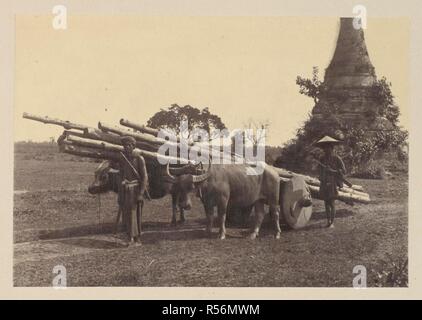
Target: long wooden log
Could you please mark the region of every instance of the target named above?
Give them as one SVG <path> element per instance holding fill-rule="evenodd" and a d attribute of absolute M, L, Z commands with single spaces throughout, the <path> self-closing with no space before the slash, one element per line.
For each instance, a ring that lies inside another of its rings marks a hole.
<path fill-rule="evenodd" d="M 68 130 L 72 129 L 79 130 L 83 131 L 89 128 L 89 126 L 84 125 L 61 120 L 59 119 L 51 118 L 47 116 L 40 116 L 31 114 L 24 112 L 23 114 L 23 118 L 32 120 L 44 123 L 45 124 L 52 124 L 61 126 Z"/>
<path fill-rule="evenodd" d="M 98 128 L 105 132 L 109 132 L 120 135 L 127 135 L 131 136 L 137 140 L 142 141 L 160 146 L 166 142 L 167 146 L 176 148 L 178 154 L 180 150 L 180 144 L 172 141 L 168 141 L 151 135 L 132 131 L 115 126 L 109 125 L 99 121 Z M 195 144 L 191 146 L 187 146 L 188 156 L 190 156 L 193 154 L 201 154 L 207 161 L 212 158 L 213 153 L 211 149 L 200 145 Z M 222 159 L 232 160 L 231 155 L 220 153 Z M 190 160 L 196 160 L 195 158 Z"/>
<path fill-rule="evenodd" d="M 87 130 L 82 133 L 73 131 L 69 131 L 65 130 L 62 134 L 66 136 L 71 136 L 71 135 L 83 138 L 91 139 L 100 141 L 107 142 L 114 144 L 122 145 L 121 136 L 116 134 L 104 132 L 98 129 L 91 130 Z M 153 152 L 157 152 L 159 147 L 156 145 L 149 143 L 136 140 L 136 147 L 140 149 Z"/>
<path fill-rule="evenodd" d="M 73 135 L 68 135 L 60 140 L 60 144 L 67 144 L 74 145 L 96 149 L 103 150 L 116 153 L 123 152 L 124 148 L 120 145 L 110 143 L 102 141 L 95 140 L 89 139 L 84 138 Z M 177 158 L 169 156 L 162 155 L 158 153 L 135 148 L 134 151 L 141 155 L 145 158 L 151 160 L 158 161 L 163 164 L 168 162 L 173 164 L 182 163 L 188 163 L 189 161 L 185 159 Z"/>
<path fill-rule="evenodd" d="M 151 128 L 144 125 L 138 124 L 126 119 L 121 118 L 123 119 L 120 119 L 120 124 L 123 126 L 131 128 L 143 133 L 151 135 L 155 137 L 159 137 L 159 130 L 157 129 Z M 179 143 L 180 141 L 179 137 L 176 136 L 169 133 L 168 134 L 169 141 L 173 141 L 174 142 Z M 193 146 L 193 143 L 188 144 Z"/>
<path fill-rule="evenodd" d="M 104 126 L 104 130 L 100 130 L 86 125 L 74 123 L 69 121 L 55 118 L 51 118 L 47 116 L 40 116 L 31 114 L 24 112 L 23 114 L 23 118 L 36 121 L 41 122 L 45 124 L 51 124 L 61 126 L 68 130 L 73 130 L 71 129 L 82 131 L 83 133 L 82 137 L 109 142 L 117 144 L 120 144 L 119 140 L 121 135 L 131 135 L 132 131 L 125 132 L 121 130 L 112 130 L 112 126 Z M 159 146 L 163 143 L 163 141 L 159 141 L 154 137 L 149 136 L 151 135 L 138 135 L 137 137 L 141 148 L 153 149 L 158 150 Z M 143 144 L 140 142 L 145 142 L 150 144 Z M 72 133 L 72 134 L 76 135 L 76 132 Z M 105 130 L 107 128 L 110 130 Z"/>
<path fill-rule="evenodd" d="M 99 149 L 98 146 L 94 147 L 90 147 L 86 146 L 78 145 L 64 138 L 60 144 L 60 150 L 61 152 L 82 157 L 93 158 L 98 159 L 119 161 L 120 157 L 119 152 L 103 149 Z M 190 172 L 191 168 L 187 169 L 184 166 L 182 167 L 170 165 L 169 170 L 171 174 L 177 176 Z M 152 161 L 155 164 L 157 164 L 157 159 L 155 158 L 145 157 L 145 160 L 147 163 Z"/>
<path fill-rule="evenodd" d="M 92 148 L 75 145 L 64 141 L 60 146 L 60 150 L 61 152 L 82 157 L 86 157 L 91 158 L 109 160 L 115 160 L 115 161 L 119 159 L 119 155 L 117 152 L 113 151 L 103 150 L 96 148 Z"/>
<path fill-rule="evenodd" d="M 131 121 L 127 119 L 120 119 L 120 124 L 123 126 L 131 128 L 146 134 L 153 135 L 151 136 L 158 137 L 159 135 L 159 130 L 157 129 L 151 128 L 144 125 L 138 124 Z M 229 153 L 224 153 L 223 149 L 222 151 L 219 146 L 213 146 L 211 143 L 209 146 L 210 150 L 216 149 L 218 147 L 219 149 L 218 152 L 220 152 L 225 154 L 225 157 L 233 157 L 237 156 L 233 153 L 231 152 Z M 180 143 L 180 138 L 168 132 L 168 136 L 169 140 L 176 143 Z M 188 147 L 198 146 L 196 143 L 192 142 L 187 142 Z"/>
<path fill-rule="evenodd" d="M 121 136 L 124 135 L 131 136 L 137 140 L 147 142 L 152 144 L 156 144 L 160 145 L 166 142 L 166 140 L 158 138 L 155 137 L 148 134 L 133 131 L 126 128 L 118 127 L 117 126 L 109 125 L 103 122 L 99 122 L 98 127 L 101 131 L 109 133 L 113 133 Z M 173 142 L 168 142 L 171 143 Z"/>
<path fill-rule="evenodd" d="M 151 135 L 155 137 L 159 137 L 159 134 L 160 130 L 143 125 L 135 123 L 127 119 L 120 119 L 120 124 L 123 126 L 134 129 L 143 133 Z M 167 136 L 171 142 L 180 143 L 180 138 L 168 132 Z M 187 145 L 190 147 L 195 145 L 195 143 L 193 142 L 187 142 Z M 210 145 L 211 149 L 214 146 Z"/>
<path fill-rule="evenodd" d="M 370 199 L 369 194 L 363 193 L 358 193 L 355 191 L 345 191 L 340 189 L 338 193 L 337 200 L 344 202 L 348 204 L 359 203 L 367 204 L 370 203 Z M 319 191 L 319 187 L 311 185 L 308 185 L 311 195 L 314 199 L 317 199 L 322 200 L 320 197 Z M 290 180 L 289 178 L 280 177 L 280 180 L 286 182 Z"/>
<path fill-rule="evenodd" d="M 299 174 L 280 168 L 274 167 L 274 168 L 278 173 L 280 177 L 291 179 L 295 174 L 296 175 L 302 176 L 307 184 L 319 187 L 321 182 L 317 179 L 309 176 Z M 354 185 L 350 188 L 346 187 L 343 188 L 347 191 L 350 189 L 361 192 L 363 192 L 363 187 L 359 185 Z"/>
<path fill-rule="evenodd" d="M 100 140 L 116 144 L 121 144 L 120 140 L 123 133 L 124 132 L 114 133 L 111 131 L 105 132 L 96 128 L 90 127 L 86 125 L 74 123 L 66 120 L 62 120 L 55 118 L 51 118 L 47 116 L 40 116 L 31 114 L 24 112 L 23 114 L 23 118 L 36 121 L 41 122 L 45 124 L 51 124 L 61 126 L 68 130 L 74 129 L 82 131 L 83 133 L 71 131 L 65 131 L 65 133 L 87 138 L 91 139 Z M 159 142 L 156 141 L 156 139 L 148 139 L 149 137 L 148 135 L 144 140 L 148 143 L 142 143 L 142 140 L 137 142 L 137 146 L 143 149 L 157 151 L 159 147 Z"/>
<path fill-rule="evenodd" d="M 110 125 L 106 124 L 102 122 L 98 122 L 98 126 L 100 130 L 106 133 L 111 133 L 116 134 L 121 136 L 126 135 L 133 137 L 138 142 L 143 142 L 148 144 L 152 147 L 158 151 L 161 145 L 165 143 L 170 147 L 175 147 L 179 151 L 181 146 L 175 142 L 171 141 L 167 141 L 164 139 L 158 138 L 149 134 L 132 131 L 128 129 Z"/>
<path fill-rule="evenodd" d="M 366 204 L 370 203 L 370 198 L 368 194 L 362 195 L 364 194 L 359 194 L 352 192 L 346 192 L 339 190 L 338 195 L 336 199 L 351 205 L 353 202 Z M 317 199 L 320 199 L 319 194 L 319 188 L 315 186 L 310 186 L 308 185 L 309 188 L 313 197 Z"/>

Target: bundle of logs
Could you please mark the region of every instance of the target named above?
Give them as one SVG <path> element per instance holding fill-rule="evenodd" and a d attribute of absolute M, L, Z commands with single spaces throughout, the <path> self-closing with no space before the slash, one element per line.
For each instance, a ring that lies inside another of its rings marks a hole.
<path fill-rule="evenodd" d="M 179 151 L 181 142 L 177 136 L 173 135 L 167 135 L 168 140 L 159 137 L 159 130 L 134 123 L 125 119 L 120 120 L 120 126 L 114 126 L 105 124 L 101 122 L 98 123 L 98 128 L 91 127 L 66 121 L 24 113 L 23 118 L 41 122 L 47 124 L 52 124 L 64 127 L 64 132 L 57 141 L 61 152 L 84 157 L 94 158 L 108 160 L 117 160 L 120 152 L 124 150 L 121 144 L 121 136 L 132 136 L 136 141 L 136 151 L 144 157 L 147 162 L 151 161 L 163 163 L 188 163 L 189 159 L 181 159 Z M 351 204 L 355 202 L 360 203 L 369 203 L 370 199 L 369 194 L 365 193 L 362 186 L 356 185 L 349 187 L 343 187 L 339 189 L 338 200 Z M 274 168 L 278 173 L 282 181 L 289 181 L 293 176 L 298 176 L 302 177 L 308 186 L 313 198 L 319 199 L 319 191 L 320 181 L 315 178 L 299 174 L 280 168 Z M 200 145 L 193 143 L 188 143 L 186 147 L 191 151 L 196 151 L 204 156 L 211 156 L 215 150 L 205 149 Z M 177 157 L 162 154 L 158 152 L 159 148 L 165 143 L 168 145 L 173 145 L 178 149 Z M 225 153 L 221 150 L 220 158 L 226 158 L 232 160 L 236 155 L 229 153 Z"/>

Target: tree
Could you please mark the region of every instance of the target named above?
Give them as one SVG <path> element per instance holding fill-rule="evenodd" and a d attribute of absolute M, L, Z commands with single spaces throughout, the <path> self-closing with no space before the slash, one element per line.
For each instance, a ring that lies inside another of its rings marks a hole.
<path fill-rule="evenodd" d="M 394 99 L 391 89 L 392 85 L 390 81 L 389 83 L 386 78 L 384 76 L 373 85 L 371 89 L 379 107 L 378 110 L 378 115 L 383 117 L 389 120 L 393 125 L 397 127 L 398 123 L 398 119 L 400 114 L 399 107 L 395 104 Z"/>
<path fill-rule="evenodd" d="M 245 124 L 244 122 L 245 141 L 248 141 L 254 148 L 255 149 L 258 144 L 262 144 L 265 143 L 265 140 L 268 136 L 268 132 L 270 124 L 268 120 L 262 121 L 257 121 L 253 119 L 249 119 Z"/>
<path fill-rule="evenodd" d="M 147 122 L 147 126 L 158 129 L 169 129 L 173 131 L 178 135 L 182 134 L 186 134 L 185 138 L 189 140 L 194 129 L 204 129 L 212 140 L 218 136 L 214 131 L 215 129 L 222 130 L 226 129 L 226 127 L 219 116 L 212 114 L 207 107 L 201 110 L 197 108 L 187 105 L 182 107 L 177 104 L 173 104 L 166 109 L 162 109 L 152 116 Z M 180 125 L 182 121 L 187 121 L 188 126 L 187 128 L 187 132 L 180 132 Z"/>
<path fill-rule="evenodd" d="M 262 150 L 266 151 L 265 140 L 268 136 L 269 122 L 268 120 L 262 121 L 258 121 L 253 119 L 249 119 L 248 121 L 243 124 L 243 130 L 236 130 L 231 138 L 231 148 L 232 152 L 244 157 L 248 156 L 258 157 L 258 146 Z M 241 155 L 239 153 L 240 150 L 236 149 L 239 145 L 239 141 L 243 147 Z M 266 154 L 261 154 L 264 159 Z"/>
<path fill-rule="evenodd" d="M 325 90 L 325 86 L 323 84 L 319 79 L 318 75 L 319 71 L 318 67 L 314 66 L 313 69 L 312 75 L 312 79 L 304 78 L 300 76 L 297 76 L 296 80 L 296 84 L 300 87 L 299 91 L 300 93 L 310 97 L 313 99 L 316 105 L 319 101 L 320 97 L 324 94 Z"/>

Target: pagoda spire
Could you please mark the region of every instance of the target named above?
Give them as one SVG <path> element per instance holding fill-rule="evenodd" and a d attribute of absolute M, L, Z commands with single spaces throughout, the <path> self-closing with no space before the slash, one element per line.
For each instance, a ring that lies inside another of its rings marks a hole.
<path fill-rule="evenodd" d="M 353 18 L 340 18 L 340 28 L 336 48 L 330 64 L 326 70 L 324 81 L 328 86 L 338 87 L 371 86 L 376 80 L 375 69 L 370 60 L 365 42 L 363 29 L 355 29 L 353 25 Z"/>
<path fill-rule="evenodd" d="M 376 77 L 375 69 L 370 60 L 364 37 L 364 33 L 362 29 L 355 29 L 353 25 L 353 18 L 340 18 L 340 27 L 336 47 L 331 62 L 325 71 L 324 82 L 325 91 L 312 110 L 313 117 L 324 120 L 325 115 L 324 111 L 326 106 L 335 106 L 339 113 L 339 117 L 348 125 L 357 125 L 368 130 L 372 131 L 391 126 L 387 119 L 372 116 L 377 114 L 378 106 L 372 87 L 377 80 Z"/>

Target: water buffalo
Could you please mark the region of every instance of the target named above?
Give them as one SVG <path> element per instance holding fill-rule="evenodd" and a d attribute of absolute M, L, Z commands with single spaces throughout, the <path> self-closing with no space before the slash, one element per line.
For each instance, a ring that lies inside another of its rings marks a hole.
<path fill-rule="evenodd" d="M 269 206 L 270 212 L 275 228 L 275 236 L 278 240 L 281 232 L 279 223 L 280 193 L 280 179 L 278 174 L 272 167 L 264 165 L 262 174 L 250 175 L 251 166 L 246 164 L 210 164 L 207 172 L 200 175 L 186 174 L 176 177 L 168 175 L 168 177 L 182 194 L 185 194 L 197 190 L 200 196 L 204 206 L 207 218 L 207 232 L 211 233 L 212 228 L 214 207 L 217 207 L 220 223 L 219 238 L 224 240 L 226 231 L 225 226 L 226 216 L 228 207 L 232 207 L 245 208 L 246 213 L 248 208 L 254 207 L 256 218 L 254 228 L 249 238 L 255 239 L 258 234 L 265 214 L 264 209 L 265 204 Z"/>
<path fill-rule="evenodd" d="M 169 168 L 158 164 L 154 164 L 147 162 L 146 164 L 149 183 L 148 191 L 149 195 L 152 199 L 159 199 L 169 194 L 172 196 L 172 218 L 171 225 L 176 225 L 176 219 L 177 211 L 179 208 L 180 214 L 180 220 L 182 223 L 185 221 L 184 210 L 191 210 L 191 199 L 187 193 L 180 193 L 175 185 L 169 181 L 167 177 L 170 175 L 178 176 L 182 174 L 192 174 L 200 172 L 200 164 L 196 165 L 190 164 L 177 168 Z M 95 180 L 88 188 L 89 193 L 94 194 L 107 193 L 105 192 L 112 191 L 118 193 L 118 188 L 121 183 L 121 179 L 117 163 L 112 161 L 106 160 L 99 165 L 95 172 Z M 170 170 L 163 174 L 163 171 Z"/>

